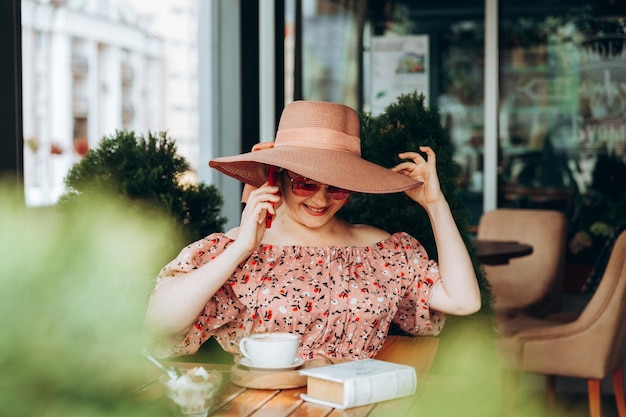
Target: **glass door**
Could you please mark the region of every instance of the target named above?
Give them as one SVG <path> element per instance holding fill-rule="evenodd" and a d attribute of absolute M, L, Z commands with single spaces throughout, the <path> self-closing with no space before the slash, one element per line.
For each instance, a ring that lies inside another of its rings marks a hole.
<path fill-rule="evenodd" d="M 500 0 L 500 38 L 499 179 L 498 202 L 499 206 L 558 209 L 566 212 L 570 222 L 568 256 L 570 262 L 593 262 L 614 228 L 626 218 L 626 121 L 626 8 L 620 3 L 601 1 L 526 1 L 523 8 L 511 0 Z"/>
<path fill-rule="evenodd" d="M 523 5 L 513 0 L 461 0 L 452 4 L 422 0 L 369 2 L 366 11 L 357 7 L 360 2 L 342 2 L 327 0 L 287 0 L 289 4 L 300 5 L 302 45 L 293 47 L 296 63 L 301 58 L 303 98 L 340 101 L 373 112 L 377 107 L 371 85 L 386 61 L 374 56 L 373 51 L 381 38 L 426 43 L 412 61 L 420 65 L 427 61 L 428 65 L 416 84 L 401 86 L 424 92 L 429 104 L 438 107 L 454 148 L 454 158 L 460 167 L 458 183 L 472 223 L 476 224 L 485 210 L 497 207 L 525 207 L 563 210 L 570 221 L 568 256 L 582 262 L 591 262 L 616 225 L 626 219 L 626 61 L 626 4 L 610 0 L 528 0 Z M 487 96 L 490 106 L 485 106 L 486 69 L 497 81 Z M 485 44 L 498 46 L 485 52 Z M 332 36 L 334 43 L 322 41 Z"/>

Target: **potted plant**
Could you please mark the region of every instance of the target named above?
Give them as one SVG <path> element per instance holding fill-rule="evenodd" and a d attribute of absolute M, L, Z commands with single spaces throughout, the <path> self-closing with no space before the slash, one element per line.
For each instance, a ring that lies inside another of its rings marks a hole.
<path fill-rule="evenodd" d="M 569 215 L 568 240 L 566 251 L 566 273 L 568 289 L 573 292 L 582 291 L 585 283 L 600 255 L 607 241 L 618 227 L 626 222 L 626 185 L 623 181 L 626 175 L 626 164 L 621 157 L 607 153 L 599 155 L 594 171 L 591 185 L 588 190 L 575 196 L 572 209 Z"/>

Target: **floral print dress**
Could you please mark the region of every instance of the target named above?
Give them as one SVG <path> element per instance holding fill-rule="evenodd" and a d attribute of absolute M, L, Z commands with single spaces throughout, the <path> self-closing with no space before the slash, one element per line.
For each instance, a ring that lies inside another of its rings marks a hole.
<path fill-rule="evenodd" d="M 348 359 L 357 359 L 375 356 L 382 346 L 392 321 L 401 329 L 415 335 L 438 335 L 443 325 L 446 316 L 429 309 L 430 296 L 440 280 L 437 263 L 429 258 L 420 243 L 410 235 L 401 232 L 375 244 L 361 247 L 347 246 L 322 247 L 261 245 L 248 259 L 239 265 L 232 276 L 209 301 L 187 334 L 173 341 L 162 343 L 158 350 L 161 356 L 172 356 L 195 353 L 203 342 L 214 336 L 226 351 L 238 354 L 238 343 L 241 338 L 255 332 L 293 332 L 302 336 L 298 356 L 304 359 L 311 359 L 319 355 Z M 222 252 L 233 240 L 221 233 L 215 233 L 184 248 L 176 258 L 163 268 L 158 277 L 155 291 L 166 282 L 208 263 Z"/>

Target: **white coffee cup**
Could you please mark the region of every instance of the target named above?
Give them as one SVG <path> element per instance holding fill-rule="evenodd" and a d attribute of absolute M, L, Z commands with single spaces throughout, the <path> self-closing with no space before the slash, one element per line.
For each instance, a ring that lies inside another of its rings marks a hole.
<path fill-rule="evenodd" d="M 281 332 L 275 333 L 257 333 L 241 339 L 239 346 L 242 354 L 254 366 L 266 368 L 277 368 L 289 366 L 295 363 L 300 340 L 300 336 L 296 334 Z"/>

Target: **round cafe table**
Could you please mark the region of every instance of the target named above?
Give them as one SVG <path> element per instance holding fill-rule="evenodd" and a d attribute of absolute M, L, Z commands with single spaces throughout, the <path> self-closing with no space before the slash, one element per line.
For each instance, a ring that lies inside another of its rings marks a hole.
<path fill-rule="evenodd" d="M 530 255 L 533 251 L 533 247 L 528 244 L 515 241 L 501 241 L 493 240 L 473 239 L 472 244 L 476 251 L 477 258 L 482 264 L 489 265 L 503 265 L 509 263 L 510 259 Z"/>

